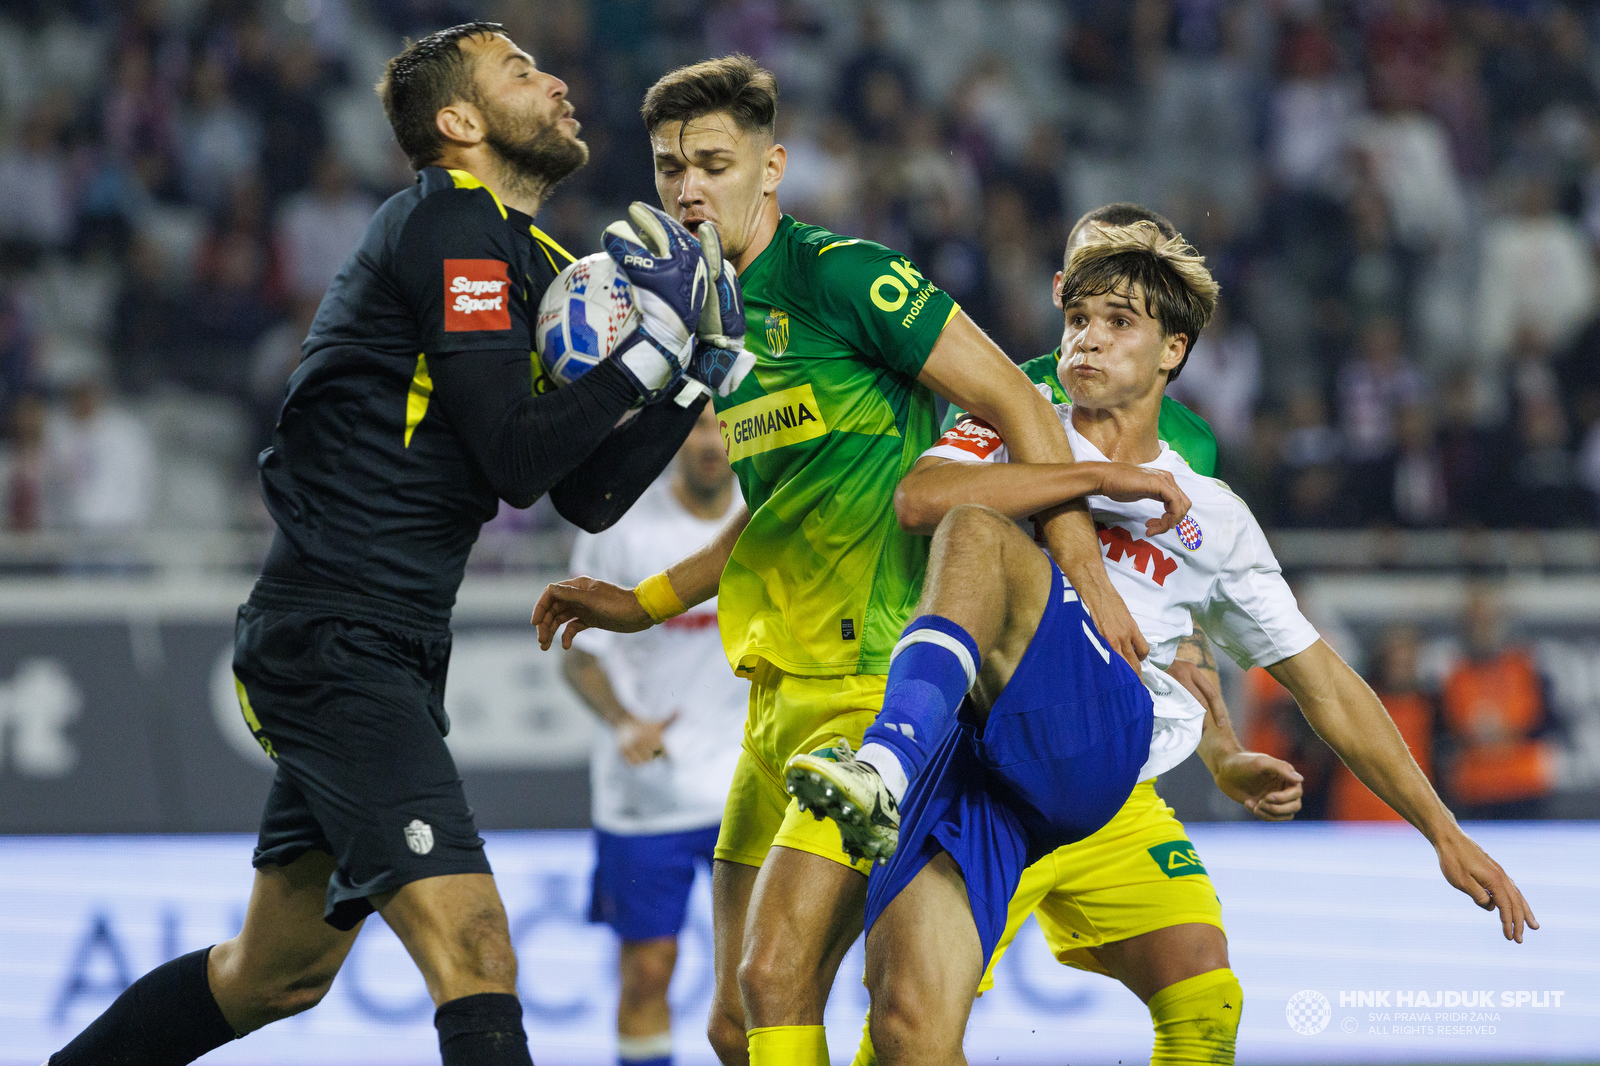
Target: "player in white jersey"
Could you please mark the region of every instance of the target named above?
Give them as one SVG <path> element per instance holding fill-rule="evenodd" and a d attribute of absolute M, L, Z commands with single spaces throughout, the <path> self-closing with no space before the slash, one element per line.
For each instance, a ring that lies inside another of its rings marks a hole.
<path fill-rule="evenodd" d="M 722 646 L 714 598 L 643 633 L 618 634 L 592 628 L 578 635 L 563 667 L 569 683 L 611 730 L 597 739 L 591 759 L 592 818 L 598 850 L 589 920 L 610 925 L 619 936 L 621 992 L 617 1017 L 618 1055 L 621 1066 L 669 1066 L 671 1059 L 670 1013 L 666 996 L 697 865 L 709 868 L 728 789 L 739 757 L 749 685 L 730 671 Z M 709 404 L 678 453 L 671 477 L 653 486 L 617 524 L 600 534 L 580 534 L 573 551 L 572 571 L 631 587 L 712 539 L 740 499 Z"/>
<path fill-rule="evenodd" d="M 1066 320 L 1063 379 L 1074 404 L 1059 410 L 1078 461 L 1070 466 L 1005 465 L 1004 442 L 979 423 L 929 450 L 901 485 L 895 502 L 904 527 L 936 533 L 919 616 L 897 648 L 880 725 L 917 745 L 933 747 L 904 796 L 898 848 L 868 884 L 867 978 L 873 1001 L 871 1035 L 881 1062 L 961 1062 L 961 1041 L 972 996 L 1003 929 L 1006 906 L 1024 866 L 1062 839 L 1083 839 L 1116 810 L 1132 785 L 1182 761 L 1199 741 L 1202 711 L 1190 693 L 1161 670 L 1195 622 L 1242 666 L 1263 665 L 1293 693 L 1310 722 L 1366 784 L 1429 837 L 1446 878 L 1486 909 L 1499 908 L 1505 936 L 1517 940 L 1537 923 L 1511 878 L 1461 830 L 1423 776 L 1377 698 L 1305 622 L 1249 509 L 1220 482 L 1198 477 L 1157 438 L 1157 417 L 1167 378 L 1208 316 L 1217 288 L 1190 247 L 1148 223 L 1108 228 L 1073 255 L 1062 289 Z M 1085 501 L 1100 527 L 1110 576 L 1152 647 L 1139 678 L 1103 646 L 1059 571 L 1014 522 L 1072 501 Z M 906 773 L 897 746 L 879 745 L 871 764 L 853 763 L 862 779 Z M 1145 740 L 1137 758 L 1128 750 L 1130 736 Z M 898 660 L 916 657 L 918 667 L 897 671 Z"/>

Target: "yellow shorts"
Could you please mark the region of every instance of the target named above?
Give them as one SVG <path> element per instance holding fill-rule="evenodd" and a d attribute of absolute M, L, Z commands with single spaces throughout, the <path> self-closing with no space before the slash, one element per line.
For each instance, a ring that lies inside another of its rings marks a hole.
<path fill-rule="evenodd" d="M 993 987 L 994 968 L 1030 913 L 1035 914 L 1049 948 L 1061 963 L 1091 972 L 1106 974 L 1088 949 L 1180 924 L 1203 923 L 1223 928 L 1220 899 L 1174 812 L 1156 793 L 1153 779 L 1139 783 L 1121 809 L 1106 826 L 1082 841 L 1058 849 L 1025 870 L 1009 907 L 1007 926 L 980 985 L 980 993 Z"/>
<path fill-rule="evenodd" d="M 868 874 L 871 861 L 852 862 L 842 849 L 838 825 L 800 811 L 784 785 L 784 768 L 790 756 L 828 745 L 843 736 L 856 748 L 882 706 L 886 683 L 885 675 L 859 675 L 819 678 L 788 674 L 763 661 L 753 673 L 742 750 L 731 785 L 714 854 L 716 858 L 759 867 L 774 844 L 819 855 Z"/>

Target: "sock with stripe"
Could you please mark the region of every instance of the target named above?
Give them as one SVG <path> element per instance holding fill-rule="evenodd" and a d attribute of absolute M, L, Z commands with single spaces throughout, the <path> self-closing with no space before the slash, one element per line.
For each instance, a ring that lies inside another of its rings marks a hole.
<path fill-rule="evenodd" d="M 617 1038 L 618 1058 L 619 1066 L 672 1066 L 672 1041 L 670 1030 L 643 1037 L 629 1037 L 619 1033 Z"/>
<path fill-rule="evenodd" d="M 975 680 L 981 657 L 975 641 L 963 627 L 944 617 L 928 613 L 911 621 L 893 650 L 883 706 L 872 725 L 865 732 L 858 759 L 875 767 L 898 803 L 903 800 L 909 782 L 916 778 L 955 722 L 958 707 Z"/>
<path fill-rule="evenodd" d="M 756 1028 L 747 1031 L 750 1066 L 830 1066 L 824 1025 L 780 1026 Z"/>
<path fill-rule="evenodd" d="M 1232 969 L 1221 968 L 1180 981 L 1156 993 L 1148 1003 L 1155 1030 L 1150 1066 L 1207 1066 L 1218 1063 L 1234 1063 L 1236 1037 L 1242 1009 L 1242 989 Z"/>

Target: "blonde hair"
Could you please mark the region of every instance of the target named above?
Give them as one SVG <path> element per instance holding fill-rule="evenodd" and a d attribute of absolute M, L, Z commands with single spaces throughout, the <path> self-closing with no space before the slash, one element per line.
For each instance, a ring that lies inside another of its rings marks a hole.
<path fill-rule="evenodd" d="M 1168 238 L 1153 221 L 1136 221 L 1126 225 L 1098 225 L 1085 242 L 1077 248 L 1067 262 L 1060 293 L 1064 308 L 1092 297 L 1116 292 L 1132 299 L 1136 285 L 1141 290 L 1146 313 L 1159 322 L 1165 336 L 1184 334 L 1187 340 L 1183 361 L 1168 372 L 1168 383 L 1177 378 L 1202 330 L 1212 317 L 1221 288 L 1204 265 L 1204 258 L 1178 233 Z"/>

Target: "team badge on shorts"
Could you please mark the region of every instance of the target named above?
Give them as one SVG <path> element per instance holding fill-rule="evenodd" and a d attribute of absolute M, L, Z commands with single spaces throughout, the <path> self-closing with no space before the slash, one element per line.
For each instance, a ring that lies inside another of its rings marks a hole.
<path fill-rule="evenodd" d="M 404 829 L 404 834 L 407 845 L 413 852 L 419 855 L 426 855 L 431 851 L 435 843 L 431 826 L 419 819 L 413 819 Z"/>
<path fill-rule="evenodd" d="M 1202 544 L 1202 531 L 1197 522 L 1191 516 L 1186 516 L 1177 524 L 1176 531 L 1179 539 L 1183 546 L 1192 551 L 1197 550 Z"/>

